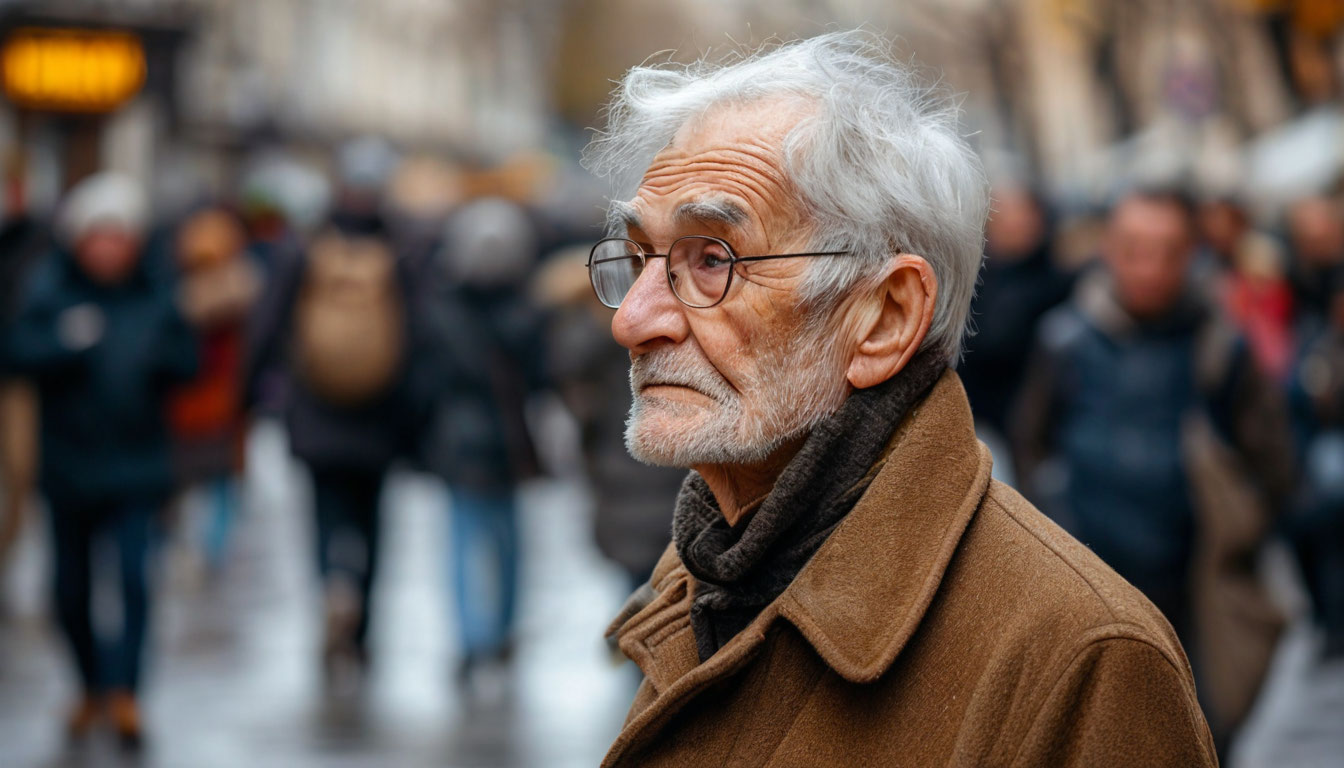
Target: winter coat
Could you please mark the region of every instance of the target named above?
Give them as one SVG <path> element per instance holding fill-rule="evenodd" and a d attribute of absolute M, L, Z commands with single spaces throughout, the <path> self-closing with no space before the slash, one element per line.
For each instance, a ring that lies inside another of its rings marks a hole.
<path fill-rule="evenodd" d="M 243 379 L 246 406 L 258 403 L 267 395 L 263 390 L 268 372 L 283 371 L 286 377 L 281 407 L 289 436 L 291 453 L 314 469 L 352 469 L 380 472 L 408 451 L 412 412 L 408 405 L 407 354 L 399 354 L 398 370 L 383 392 L 358 403 L 336 403 L 321 396 L 301 373 L 297 345 L 296 315 L 308 265 L 307 254 L 290 251 L 274 252 L 267 281 L 247 332 L 247 348 Z M 395 278 L 404 324 L 410 326 L 409 302 L 412 280 L 404 261 L 396 261 Z M 402 339 L 409 349 L 410 339 Z"/>
<path fill-rule="evenodd" d="M 451 485 L 488 493 L 509 491 L 521 482 L 540 474 L 539 463 L 525 416 L 527 397 L 545 386 L 545 353 L 539 315 L 519 289 L 505 286 L 486 289 L 437 282 L 422 305 L 426 344 L 417 355 L 417 390 L 425 412 L 419 439 L 419 456 L 425 467 Z"/>
<path fill-rule="evenodd" d="M 1243 720 L 1258 692 L 1284 621 L 1258 581 L 1258 554 L 1290 492 L 1293 478 L 1284 403 L 1254 364 L 1246 344 L 1204 299 L 1192 290 L 1166 318 L 1139 326 L 1114 300 L 1109 275 L 1097 270 L 1082 281 L 1072 300 L 1043 319 L 1038 349 L 1022 392 L 1014 432 L 1018 466 L 1027 494 L 1168 612 L 1200 669 L 1202 693 L 1214 731 L 1222 741 Z"/>
<path fill-rule="evenodd" d="M 970 408 L 956 374 L 948 372 L 903 420 L 864 495 L 785 591 L 709 659 L 700 664 L 688 614 L 695 582 L 670 547 L 646 588 L 636 594 L 611 628 L 621 648 L 646 674 L 622 731 L 603 762 L 603 766 L 873 766 L 904 765 L 1011 766 L 1084 765 L 1215 766 L 1212 741 L 1198 706 L 1189 665 L 1170 626 L 1144 597 L 1008 487 L 992 480 L 990 452 L 976 440 Z"/>
<path fill-rule="evenodd" d="M 247 254 L 239 254 L 233 261 L 210 268 L 194 270 L 182 277 L 180 284 L 183 308 L 197 336 L 201 365 L 197 376 L 173 393 L 169 409 L 176 464 L 180 479 L 185 483 L 205 480 L 239 471 L 242 467 L 246 420 L 242 404 L 242 374 L 244 335 L 248 316 L 259 289 L 257 271 Z"/>
<path fill-rule="evenodd" d="M 165 411 L 167 394 L 172 387 L 195 373 L 197 364 L 195 338 L 177 308 L 172 287 L 145 267 L 146 258 L 127 281 L 112 288 L 89 281 L 65 252 L 55 252 L 32 270 L 24 302 L 11 333 L 10 352 L 18 370 L 33 380 L 40 397 L 40 485 L 53 506 L 166 496 L 173 486 Z M 73 341 L 68 330 L 74 311 L 102 327 L 96 341 L 87 347 Z"/>

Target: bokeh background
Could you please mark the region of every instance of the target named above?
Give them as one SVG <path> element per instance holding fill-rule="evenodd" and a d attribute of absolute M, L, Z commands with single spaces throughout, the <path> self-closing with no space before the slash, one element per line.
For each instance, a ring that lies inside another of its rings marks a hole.
<path fill-rule="evenodd" d="M 1246 337 L 1258 369 L 1288 403 L 1305 374 L 1313 401 L 1292 414 L 1292 462 L 1302 467 L 1279 516 L 1290 520 L 1311 496 L 1316 538 L 1344 544 L 1342 378 L 1328 373 L 1344 323 L 1338 275 L 1344 252 L 1344 3 L 1336 0 L 509 0 L 5 0 L 0 3 L 0 142 L 5 223 L 0 240 L 0 318 L 8 336 L 41 301 L 55 302 L 49 333 L 91 354 L 129 338 L 102 366 L 129 376 L 85 381 L 4 362 L 0 419 L 0 765 L 327 766 L 365 765 L 556 766 L 597 765 L 620 725 L 638 677 L 602 643 L 602 630 L 665 543 L 677 474 L 640 468 L 622 454 L 626 356 L 608 337 L 581 263 L 601 230 L 606 191 L 577 164 L 614 79 L 641 61 L 683 61 L 860 24 L 895 39 L 897 54 L 961 97 L 967 138 L 983 156 L 998 201 L 989 254 L 1035 253 L 1032 269 L 987 274 L 967 364 L 983 363 L 976 412 L 1003 477 L 1015 479 L 1009 415 L 1040 318 L 1094 263 L 1116 195 L 1138 186 L 1182 190 L 1199 208 L 1201 258 L 1189 277 Z M 1288 523 L 1264 531 L 1257 578 L 1287 622 L 1250 713 L 1224 746 L 1224 760 L 1238 766 L 1338 765 L 1344 750 L 1344 669 L 1325 629 L 1340 616 L 1341 546 L 1323 546 L 1306 569 Z M 144 743 L 133 749 L 99 727 L 71 739 L 82 690 L 53 605 L 53 575 L 72 560 L 69 530 L 48 523 L 65 509 L 121 497 L 94 482 L 85 496 L 43 493 L 37 478 L 48 403 L 93 403 L 67 426 L 73 435 L 101 435 L 101 452 L 57 454 L 67 489 L 162 463 L 167 479 L 83 526 L 116 543 L 94 543 L 91 609 L 98 626 L 127 626 L 135 602 L 118 575 L 148 564 L 147 664 L 136 694 Z M 175 305 L 174 316 L 127 326 L 98 293 L 63 294 L 51 264 L 88 270 L 77 254 L 108 221 L 130 236 L 140 301 Z M 169 357 L 173 333 L 194 365 L 170 384 L 147 372 L 146 356 Z M 311 264 L 329 263 L 332 304 L 324 316 Z M 143 543 L 107 520 L 148 519 Z M 135 430 L 162 421 L 162 445 Z"/>

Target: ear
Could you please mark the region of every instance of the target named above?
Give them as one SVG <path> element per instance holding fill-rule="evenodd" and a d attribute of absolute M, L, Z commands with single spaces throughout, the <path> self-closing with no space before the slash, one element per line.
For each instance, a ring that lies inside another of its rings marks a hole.
<path fill-rule="evenodd" d="M 892 378 L 910 361 L 919 349 L 932 325 L 938 290 L 937 279 L 931 266 L 923 257 L 911 254 L 900 254 L 892 260 L 878 285 L 857 329 L 857 347 L 847 370 L 847 380 L 856 389 L 869 388 Z"/>

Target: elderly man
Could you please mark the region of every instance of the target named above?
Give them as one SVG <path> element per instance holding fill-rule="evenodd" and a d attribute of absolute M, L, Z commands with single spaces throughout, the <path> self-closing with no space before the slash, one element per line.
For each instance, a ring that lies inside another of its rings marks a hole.
<path fill-rule="evenodd" d="M 950 365 L 958 357 L 981 252 L 988 191 L 978 163 L 958 134 L 956 109 L 886 57 L 885 46 L 861 33 L 835 33 L 771 50 L 724 67 L 636 68 L 624 78 L 611 108 L 609 129 L 588 151 L 590 168 L 631 184 L 634 198 L 612 205 L 613 237 L 596 244 L 588 266 L 598 298 L 614 309 L 613 336 L 631 351 L 633 399 L 626 444 L 644 462 L 692 468 L 675 505 L 672 546 L 611 628 L 613 638 L 646 675 L 623 730 L 604 761 L 605 766 L 1213 765 L 1216 761 L 1185 656 L 1168 623 L 1139 593 L 1010 489 L 991 480 L 989 453 L 976 441 L 966 396 Z"/>

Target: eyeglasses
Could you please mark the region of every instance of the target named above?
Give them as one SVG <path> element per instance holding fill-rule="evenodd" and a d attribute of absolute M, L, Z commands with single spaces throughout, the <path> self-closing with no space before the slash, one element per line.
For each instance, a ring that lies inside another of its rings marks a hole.
<path fill-rule="evenodd" d="M 618 308 L 643 271 L 648 258 L 664 258 L 668 282 L 677 299 L 691 308 L 709 308 L 721 303 L 727 295 L 738 263 L 787 258 L 848 255 L 849 251 L 832 251 L 741 257 L 736 255 L 726 241 L 710 236 L 693 235 L 681 237 L 672 243 L 667 254 L 645 253 L 641 246 L 627 238 L 606 238 L 596 243 L 591 251 L 588 266 L 592 286 L 599 300 L 608 308 Z"/>

